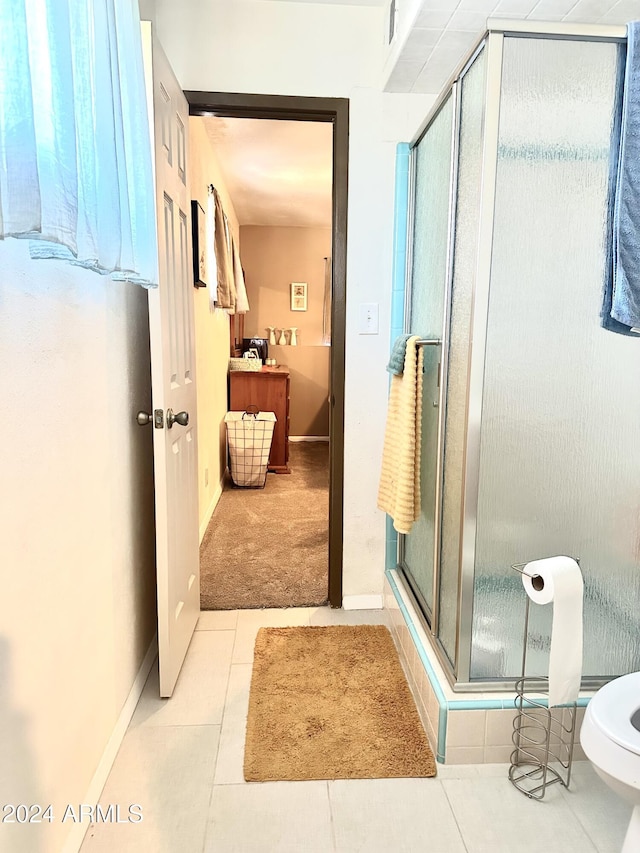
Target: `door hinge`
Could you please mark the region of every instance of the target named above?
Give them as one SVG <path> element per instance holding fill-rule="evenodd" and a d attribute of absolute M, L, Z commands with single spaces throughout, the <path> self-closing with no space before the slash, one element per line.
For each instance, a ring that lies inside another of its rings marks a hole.
<path fill-rule="evenodd" d="M 164 416 L 163 409 L 154 409 L 154 429 L 164 429 Z"/>

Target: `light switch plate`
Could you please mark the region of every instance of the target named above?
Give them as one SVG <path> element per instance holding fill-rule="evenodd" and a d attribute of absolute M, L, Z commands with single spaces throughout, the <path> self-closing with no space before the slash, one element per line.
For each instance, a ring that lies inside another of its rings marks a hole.
<path fill-rule="evenodd" d="M 379 332 L 379 307 L 378 303 L 361 303 L 359 307 L 359 334 L 366 335 L 377 335 Z"/>

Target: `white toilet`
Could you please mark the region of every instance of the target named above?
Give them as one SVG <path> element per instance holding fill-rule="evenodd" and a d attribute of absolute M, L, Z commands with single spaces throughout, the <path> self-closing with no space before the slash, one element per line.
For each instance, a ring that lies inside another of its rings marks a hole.
<path fill-rule="evenodd" d="M 580 741 L 585 753 L 602 779 L 622 797 L 633 804 L 634 808 L 621 853 L 638 853 L 640 849 L 640 671 L 616 679 L 603 686 L 589 702 L 580 734 Z"/>

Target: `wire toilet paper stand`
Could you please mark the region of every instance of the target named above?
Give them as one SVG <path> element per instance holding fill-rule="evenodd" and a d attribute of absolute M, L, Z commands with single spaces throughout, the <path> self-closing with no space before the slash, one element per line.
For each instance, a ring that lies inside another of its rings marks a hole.
<path fill-rule="evenodd" d="M 513 723 L 512 741 L 514 746 L 510 759 L 509 778 L 514 786 L 531 799 L 543 800 L 548 787 L 557 782 L 568 789 L 570 782 L 576 729 L 577 709 L 576 703 L 560 706 L 553 709 L 548 707 L 548 676 L 526 676 L 526 668 L 530 606 L 530 597 L 526 596 L 522 665 L 522 676 L 515 682 L 516 697 L 514 702 L 517 713 Z M 524 575 L 525 562 L 511 566 L 516 571 Z M 535 589 L 537 576 L 533 576 L 532 582 Z M 574 558 L 578 564 L 580 559 Z"/>

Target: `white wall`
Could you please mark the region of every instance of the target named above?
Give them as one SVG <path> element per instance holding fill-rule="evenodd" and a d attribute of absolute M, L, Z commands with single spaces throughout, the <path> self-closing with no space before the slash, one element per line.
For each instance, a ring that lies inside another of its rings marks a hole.
<path fill-rule="evenodd" d="M 144 21 L 153 19 L 155 12 L 155 0 L 138 0 L 140 19 Z"/>
<path fill-rule="evenodd" d="M 386 408 L 388 378 L 385 370 L 389 341 L 395 142 L 409 140 L 434 99 L 429 96 L 383 94 L 378 86 L 384 57 L 384 10 L 380 8 L 253 0 L 181 0 L 156 0 L 156 22 L 160 40 L 184 89 L 350 98 L 350 155 L 347 284 L 347 342 L 346 369 L 344 595 L 382 595 L 384 556 L 384 515 L 375 508 Z M 357 335 L 357 304 L 367 301 L 380 304 L 380 336 Z"/>
<path fill-rule="evenodd" d="M 59 262 L 29 260 L 26 241 L 0 241 L 0 361 L 3 413 L 0 423 L 2 462 L 0 561 L 1 592 L 0 647 L 0 803 L 52 803 L 60 818 L 63 804 L 82 802 L 155 630 L 155 586 L 151 428 L 139 428 L 134 419 L 138 409 L 150 410 L 149 353 L 146 291 L 139 287 L 122 283 Z M 73 824 L 58 821 L 48 824 L 0 828 L 0 849 L 36 853 L 59 851 Z"/>
<path fill-rule="evenodd" d="M 354 83 L 377 82 L 382 61 L 383 39 L 383 17 L 381 8 L 254 0 L 187 0 L 178 4 L 172 0 L 155 0 L 158 35 L 184 89 L 348 97 Z"/>
<path fill-rule="evenodd" d="M 198 385 L 198 463 L 199 515 L 200 533 L 202 538 L 222 491 L 222 481 L 226 466 L 226 435 L 224 417 L 228 409 L 227 392 L 227 378 L 230 350 L 230 317 L 224 310 L 211 307 L 210 288 L 215 286 L 211 272 L 211 246 L 209 246 L 208 260 L 210 269 L 207 288 L 193 288 L 196 354 L 196 373 Z M 240 246 L 240 230 L 234 207 L 226 186 L 218 160 L 205 130 L 202 117 L 191 117 L 189 121 L 189 179 L 191 198 L 197 199 L 205 213 L 208 208 L 208 184 L 215 184 L 237 246 Z"/>
<path fill-rule="evenodd" d="M 332 232 L 330 227 L 247 226 L 241 226 L 242 251 L 241 256 L 251 309 L 245 317 L 245 337 L 269 336 L 268 327 L 275 326 L 279 340 L 280 330 L 295 327 L 297 331 L 297 345 L 269 345 L 269 355 L 290 369 L 289 435 L 293 437 L 308 436 L 329 436 L 330 347 L 322 344 L 324 295 L 326 259 L 331 255 Z M 307 282 L 307 309 L 302 312 L 291 311 L 291 282 Z"/>

